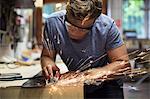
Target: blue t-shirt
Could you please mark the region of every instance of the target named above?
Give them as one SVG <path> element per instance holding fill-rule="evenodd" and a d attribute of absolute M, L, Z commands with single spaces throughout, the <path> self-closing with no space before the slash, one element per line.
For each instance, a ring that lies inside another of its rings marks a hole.
<path fill-rule="evenodd" d="M 46 47 L 52 50 L 55 50 L 61 57 L 64 63 L 65 63 L 69 70 L 73 71 L 76 70 L 81 69 L 79 70 L 84 70 L 88 68 L 99 67 L 101 67 L 105 65 L 109 62 L 109 60 L 107 56 L 107 51 L 118 47 L 122 45 L 123 43 L 122 39 L 121 38 L 120 33 L 114 21 L 114 20 L 103 14 L 100 15 L 96 20 L 91 30 L 86 36 L 85 38 L 78 42 L 76 42 L 72 40 L 69 38 L 65 23 L 65 19 L 66 11 L 64 10 L 62 11 L 56 12 L 50 15 L 50 17 L 46 20 L 45 24 L 44 33 L 44 45 L 48 45 Z"/>

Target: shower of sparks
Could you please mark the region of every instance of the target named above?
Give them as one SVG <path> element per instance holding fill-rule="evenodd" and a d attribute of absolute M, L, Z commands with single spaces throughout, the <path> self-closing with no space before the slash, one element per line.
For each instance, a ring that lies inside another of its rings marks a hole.
<path fill-rule="evenodd" d="M 58 82 L 52 84 L 50 83 L 47 85 L 52 85 L 55 89 L 56 87 L 55 91 L 58 87 L 59 86 L 76 86 L 83 85 L 85 83 L 89 84 L 93 84 L 97 85 L 100 84 L 106 80 L 109 80 L 114 79 L 118 77 L 126 77 L 124 78 L 128 77 L 132 78 L 134 76 L 142 75 L 148 73 L 148 71 L 140 69 L 133 68 L 132 71 L 130 67 L 126 67 L 128 68 L 120 69 L 119 70 L 114 72 L 110 71 L 101 71 L 101 69 L 99 68 L 95 68 L 83 71 L 84 72 L 77 71 L 79 72 L 70 72 L 63 74 L 62 73 L 61 79 L 57 81 Z M 129 57 L 130 56 L 134 55 L 134 59 L 133 56 L 131 60 L 142 59 L 146 59 L 144 58 L 150 56 L 149 50 L 148 52 L 141 52 L 136 51 L 129 53 Z M 128 61 L 120 61 L 113 64 L 113 65 L 117 65 L 116 66 L 129 64 L 130 60 Z M 95 62 L 105 56 L 106 55 L 104 55 L 100 57 L 94 61 L 92 62 Z M 147 60 L 139 62 L 140 63 L 148 62 L 150 60 Z M 125 57 L 127 56 L 123 56 L 121 57 Z M 91 64 L 90 62 L 89 64 Z M 138 52 L 138 55 L 137 53 Z M 100 82 L 97 82 L 98 81 Z"/>
<path fill-rule="evenodd" d="M 125 69 L 121 70 L 121 68 L 119 71 L 115 72 L 107 71 L 108 72 L 104 71 L 100 71 L 99 69 L 91 69 L 87 71 L 81 72 L 77 74 L 76 73 L 73 75 L 74 74 L 70 74 L 68 73 L 69 76 L 66 78 L 62 79 L 57 82 L 52 84 L 50 83 L 49 82 L 48 86 L 52 85 L 54 88 L 58 88 L 59 90 L 59 86 L 77 86 L 85 84 L 83 83 L 92 84 L 96 84 L 98 80 L 99 81 L 101 82 L 101 83 L 105 81 L 106 80 L 110 80 L 115 79 L 115 78 L 124 76 L 132 78 L 134 76 L 143 75 L 141 74 L 146 74 L 147 72 L 147 71 L 139 69 L 134 69 L 134 72 L 130 72 L 132 71 L 128 69 L 130 68 L 126 68 L 126 70 L 125 72 L 121 72 L 125 70 Z M 111 74 L 112 78 L 108 76 L 110 76 Z M 74 75 L 76 74 L 76 76 Z M 54 90 L 53 88 L 52 90 Z"/>

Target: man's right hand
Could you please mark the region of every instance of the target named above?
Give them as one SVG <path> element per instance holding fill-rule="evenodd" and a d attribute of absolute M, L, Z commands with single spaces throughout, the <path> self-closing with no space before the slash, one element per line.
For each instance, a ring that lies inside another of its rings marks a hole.
<path fill-rule="evenodd" d="M 54 78 L 54 77 L 58 79 L 60 78 L 60 69 L 55 65 L 48 65 L 46 66 L 45 66 L 41 69 L 43 69 L 43 73 L 45 77 L 45 78 L 49 80 L 50 78 Z"/>

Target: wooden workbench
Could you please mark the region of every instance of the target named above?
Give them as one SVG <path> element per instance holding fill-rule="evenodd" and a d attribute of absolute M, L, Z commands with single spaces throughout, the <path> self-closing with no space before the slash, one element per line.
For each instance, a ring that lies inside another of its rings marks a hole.
<path fill-rule="evenodd" d="M 0 88 L 0 99 L 83 99 L 83 87 L 79 86 L 67 86 L 65 87 L 53 88 L 49 87 L 37 88 L 26 88 L 16 87 Z"/>
<path fill-rule="evenodd" d="M 3 88 L 0 88 L 0 99 L 83 99 L 83 86 L 63 86 L 56 87 L 58 88 L 48 86 L 40 88 L 26 88 L 18 87 L 16 86 L 21 86 L 23 82 L 20 84 L 18 84 L 22 81 L 13 81 L 9 82 L 4 81 L 0 81 L 0 86 Z M 149 99 L 150 96 L 149 91 L 150 82 L 148 81 L 149 82 L 144 82 L 141 84 L 137 86 L 140 90 L 132 92 L 130 92 L 128 87 L 129 85 L 133 86 L 137 83 L 135 82 L 130 83 L 126 82 L 124 84 L 124 93 L 125 99 Z M 10 70 L 7 68 L 9 66 L 1 66 L 0 72 L 5 73 L 9 71 L 14 72 L 20 72 L 23 76 L 24 77 L 28 77 L 33 76 L 33 72 L 32 74 L 33 70 L 36 75 L 35 71 L 38 72 L 41 70 L 39 65 L 34 65 L 36 66 L 26 67 L 22 67 L 14 69 L 10 69 Z M 14 86 L 16 87 L 11 87 Z"/>

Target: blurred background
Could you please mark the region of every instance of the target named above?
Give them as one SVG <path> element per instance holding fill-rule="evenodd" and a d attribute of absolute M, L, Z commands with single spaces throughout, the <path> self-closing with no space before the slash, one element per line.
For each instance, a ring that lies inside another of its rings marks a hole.
<path fill-rule="evenodd" d="M 0 0 L 0 57 L 7 56 L 9 56 L 17 58 L 21 58 L 22 52 L 27 49 L 31 49 L 37 45 L 41 46 L 41 37 L 43 29 L 45 19 L 48 18 L 51 13 L 57 11 L 64 9 L 65 9 L 66 4 L 66 0 L 32 0 Z M 103 13 L 113 18 L 114 19 L 122 34 L 122 36 L 129 50 L 149 48 L 150 44 L 150 1 L 148 0 L 103 0 Z"/>

